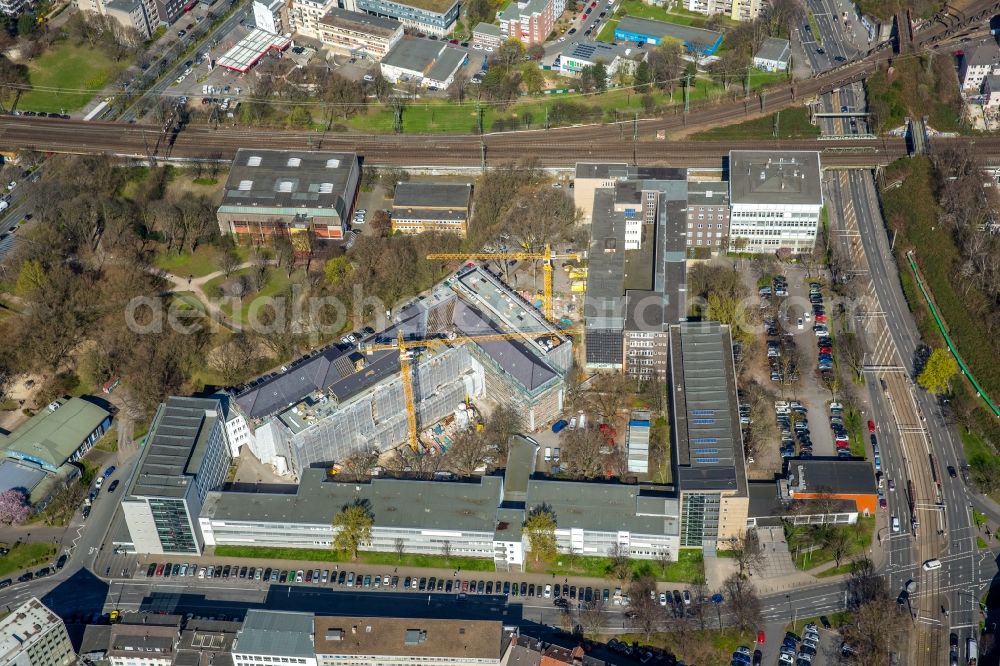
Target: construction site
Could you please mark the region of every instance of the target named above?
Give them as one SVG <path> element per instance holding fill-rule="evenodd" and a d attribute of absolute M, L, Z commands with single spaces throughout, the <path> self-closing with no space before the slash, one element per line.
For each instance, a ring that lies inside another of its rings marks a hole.
<path fill-rule="evenodd" d="M 236 394 L 234 402 L 254 432 L 249 445 L 255 456 L 281 476 L 299 479 L 305 468 L 334 465 L 360 451 L 379 455 L 406 444 L 421 455 L 445 454 L 455 428 L 478 419 L 476 403 L 508 404 L 522 414 L 527 429 L 535 430 L 556 418 L 562 409 L 565 377 L 573 362 L 573 344 L 566 332 L 551 322 L 528 300 L 483 266 L 470 263 L 426 294 L 395 313 L 392 326 L 353 345 L 331 344 L 272 376 L 263 377 Z M 551 256 L 546 261 L 545 303 L 551 304 Z"/>

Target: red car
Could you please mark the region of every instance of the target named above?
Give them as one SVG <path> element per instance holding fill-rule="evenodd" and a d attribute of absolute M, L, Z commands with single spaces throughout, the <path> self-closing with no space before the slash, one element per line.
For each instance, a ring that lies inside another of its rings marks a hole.
<path fill-rule="evenodd" d="M 816 322 L 820 323 L 828 321 L 826 315 L 822 314 L 816 314 L 815 317 Z"/>
<path fill-rule="evenodd" d="M 874 421 L 872 420 L 868 420 L 868 429 L 869 433 L 874 434 L 876 431 L 876 425 Z"/>
<path fill-rule="evenodd" d="M 846 450 L 850 448 L 849 442 L 841 440 L 837 440 L 835 443 L 836 448 Z"/>
<path fill-rule="evenodd" d="M 832 347 L 826 346 L 819 348 L 819 353 L 823 353 L 830 354 L 832 353 Z"/>
<path fill-rule="evenodd" d="M 765 632 L 761 630 L 762 631 L 758 631 L 757 636 L 757 643 L 760 644 L 764 644 L 765 642 Z"/>
<path fill-rule="evenodd" d="M 879 497 L 879 507 L 883 509 L 887 509 L 887 501 L 885 497 L 881 497 L 880 499 Z"/>

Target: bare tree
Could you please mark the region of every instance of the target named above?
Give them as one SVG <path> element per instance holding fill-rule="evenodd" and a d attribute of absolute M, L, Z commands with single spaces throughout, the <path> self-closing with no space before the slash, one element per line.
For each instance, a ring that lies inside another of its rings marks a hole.
<path fill-rule="evenodd" d="M 625 406 L 632 387 L 629 379 L 622 374 L 602 374 L 593 381 L 588 396 L 589 401 L 604 423 L 613 424 L 620 410 Z"/>
<path fill-rule="evenodd" d="M 632 572 L 632 563 L 628 549 L 620 544 L 616 543 L 609 549 L 609 558 L 611 562 L 609 573 L 624 587 Z"/>
<path fill-rule="evenodd" d="M 834 525 L 827 527 L 823 532 L 822 540 L 824 545 L 830 552 L 835 561 L 836 566 L 839 567 L 845 557 L 849 556 L 851 549 L 851 538 L 847 531 L 840 526 Z"/>
<path fill-rule="evenodd" d="M 661 570 L 661 575 L 666 576 L 666 572 L 673 560 L 671 553 L 668 548 L 661 548 L 656 554 L 656 561 Z"/>
<path fill-rule="evenodd" d="M 755 529 L 747 529 L 741 534 L 728 540 L 726 544 L 738 566 L 738 574 L 740 578 L 746 578 L 748 572 L 756 572 L 762 567 L 765 558 Z"/>
<path fill-rule="evenodd" d="M 561 438 L 561 462 L 566 473 L 577 478 L 593 478 L 603 473 L 602 449 L 605 445 L 604 435 L 597 429 L 588 428 L 578 429 L 570 431 L 566 430 Z"/>
<path fill-rule="evenodd" d="M 492 459 L 493 450 L 483 432 L 478 432 L 471 428 L 467 428 L 456 433 L 453 442 L 445 455 L 445 464 L 457 473 L 464 476 L 469 476 Z"/>
<path fill-rule="evenodd" d="M 523 413 L 511 404 L 505 403 L 500 403 L 492 411 L 484 426 L 484 432 L 489 442 L 494 448 L 496 452 L 496 464 L 501 465 L 506 463 L 510 438 L 523 431 L 525 427 Z"/>
<path fill-rule="evenodd" d="M 749 631 L 763 625 L 761 602 L 752 583 L 744 579 L 735 572 L 724 581 L 722 591 L 728 609 L 732 615 L 734 624 L 740 631 Z"/>
<path fill-rule="evenodd" d="M 857 609 L 873 601 L 883 598 L 888 598 L 888 589 L 886 580 L 877 570 L 871 560 L 866 558 L 856 562 L 848 579 L 845 584 L 849 609 Z"/>
<path fill-rule="evenodd" d="M 663 626 L 665 617 L 662 609 L 655 598 L 656 587 L 652 577 L 642 577 L 633 580 L 629 588 L 629 610 L 638 627 L 648 640 L 652 634 L 660 630 Z"/>
<path fill-rule="evenodd" d="M 844 639 L 855 651 L 846 658 L 848 663 L 870 666 L 888 666 L 891 662 L 891 653 L 900 649 L 905 643 L 904 638 L 910 625 L 908 620 L 899 619 L 900 612 L 892 599 L 881 597 L 870 601 L 855 611 L 853 622 L 842 627 Z"/>
<path fill-rule="evenodd" d="M 605 615 L 603 602 L 599 600 L 595 600 L 592 604 L 586 606 L 579 614 L 580 623 L 584 631 L 584 635 L 589 639 L 594 641 L 598 640 L 605 625 Z"/>
<path fill-rule="evenodd" d="M 450 561 L 452 554 L 452 546 L 450 541 L 444 541 L 441 547 L 441 551 L 447 565 L 450 566 Z"/>
<path fill-rule="evenodd" d="M 857 333 L 849 332 L 840 338 L 838 347 L 840 352 L 841 358 L 844 358 L 853 372 L 854 380 L 860 380 L 863 375 L 863 370 L 865 354 L 865 350 L 864 345 Z"/>
<path fill-rule="evenodd" d="M 401 563 L 405 552 L 405 542 L 403 538 L 396 538 L 394 541 L 394 548 L 397 555 L 397 561 Z"/>
<path fill-rule="evenodd" d="M 698 620 L 699 627 L 703 632 L 706 628 L 706 616 L 707 606 L 710 598 L 708 586 L 704 576 L 699 576 L 692 585 L 689 591 L 692 598 L 691 614 Z"/>

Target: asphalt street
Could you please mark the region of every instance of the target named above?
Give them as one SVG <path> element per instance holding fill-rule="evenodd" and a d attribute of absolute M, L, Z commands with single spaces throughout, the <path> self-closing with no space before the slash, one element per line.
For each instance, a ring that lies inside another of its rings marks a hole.
<path fill-rule="evenodd" d="M 988 552 L 980 553 L 976 543 L 977 534 L 970 512 L 970 504 L 975 498 L 959 476 L 952 478 L 946 471 L 948 464 L 957 468 L 965 462 L 960 443 L 953 434 L 939 402 L 912 384 L 917 347 L 921 344 L 918 331 L 906 304 L 878 206 L 873 177 L 870 173 L 857 171 L 849 175 L 850 192 L 872 280 L 893 345 L 898 349 L 903 367 L 901 373 L 911 385 L 910 391 L 923 420 L 924 431 L 939 468 L 940 496 L 943 503 L 938 512 L 944 519 L 936 524 L 931 521 L 922 529 L 943 529 L 943 547 L 939 556 L 944 565 L 934 579 L 936 597 L 933 608 L 940 606 L 939 621 L 955 630 L 975 631 L 981 619 L 977 603 L 984 585 L 993 579 L 997 571 L 996 563 Z M 909 563 L 899 559 L 892 559 L 887 570 L 897 587 L 909 577 L 918 578 L 917 562 Z M 883 401 L 883 392 L 877 381 L 871 381 L 868 388 L 876 405 Z M 891 461 L 893 475 L 905 474 L 896 461 Z M 906 501 L 897 484 L 897 503 Z M 883 448 L 884 454 L 891 457 L 895 447 Z M 920 590 L 916 596 L 928 594 L 928 590 Z"/>
<path fill-rule="evenodd" d="M 142 106 L 142 102 L 150 98 L 158 97 L 166 93 L 170 87 L 175 81 L 186 69 L 184 58 L 178 58 L 171 68 L 166 71 L 153 86 L 148 89 L 143 95 L 135 99 L 119 119 L 122 122 L 132 123 L 138 120 L 137 112 Z M 241 20 L 247 20 L 249 9 L 238 8 L 232 15 L 216 28 L 208 33 L 204 38 L 200 38 L 198 51 L 203 53 L 208 51 L 227 34 L 235 28 Z M 218 12 L 226 11 L 225 4 L 220 3 Z M 179 21 L 171 28 L 174 29 L 183 21 Z M 193 38 L 189 34 L 186 38 L 189 42 Z M 189 57 L 194 58 L 193 54 Z"/>
<path fill-rule="evenodd" d="M 818 36 L 806 29 L 807 21 L 803 16 L 802 25 L 797 28 L 802 43 L 811 67 L 816 74 L 854 59 L 869 47 L 867 32 L 861 24 L 854 4 L 848 0 L 807 0 L 806 6 L 814 15 L 819 31 Z M 846 21 L 844 17 L 845 11 L 847 15 Z"/>
<path fill-rule="evenodd" d="M 29 183 L 37 181 L 41 176 L 43 167 L 39 166 L 29 177 L 16 179 L 17 185 L 10 193 L 10 207 L 1 213 L 0 222 L 0 261 L 14 248 L 17 241 L 18 235 L 24 231 L 20 222 L 32 212 L 26 201 L 26 193 Z"/>

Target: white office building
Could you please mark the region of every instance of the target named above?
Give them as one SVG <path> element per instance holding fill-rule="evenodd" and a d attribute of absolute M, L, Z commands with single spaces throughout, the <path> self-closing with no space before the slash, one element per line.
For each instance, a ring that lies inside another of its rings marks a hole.
<path fill-rule="evenodd" d="M 317 662 L 313 634 L 315 615 L 309 612 L 274 611 L 251 609 L 247 611 L 241 630 L 238 633 L 232 647 L 232 659 L 234 666 L 274 666 L 279 665 L 316 666 Z"/>
<path fill-rule="evenodd" d="M 70 666 L 76 664 L 77 660 L 64 621 L 36 598 L 32 597 L 0 621 L 0 664 L 7 666 Z"/>
<path fill-rule="evenodd" d="M 764 253 L 789 252 L 799 254 L 811 252 L 815 243 L 823 201 L 819 152 L 731 151 L 729 157 L 731 214 L 730 221 L 729 250 L 736 252 Z"/>

